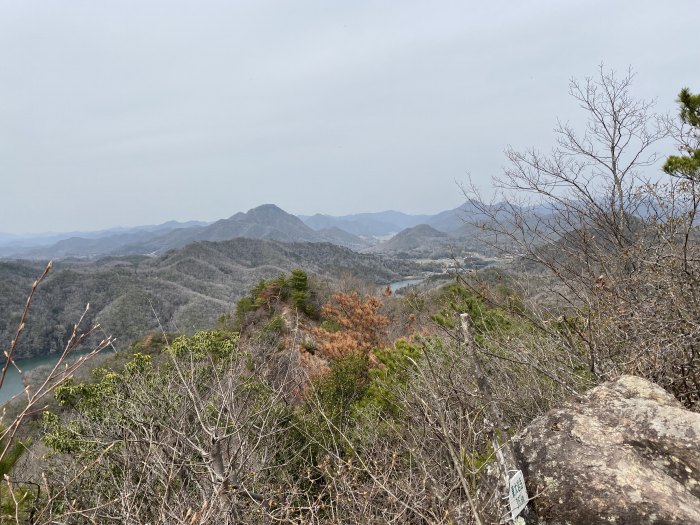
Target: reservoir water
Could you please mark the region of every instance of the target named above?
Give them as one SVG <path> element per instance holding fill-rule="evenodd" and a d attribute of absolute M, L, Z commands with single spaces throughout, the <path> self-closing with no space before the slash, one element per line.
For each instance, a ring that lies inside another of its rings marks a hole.
<path fill-rule="evenodd" d="M 393 293 L 404 288 L 421 283 L 425 279 L 421 278 L 408 278 L 403 280 L 397 281 L 390 283 L 390 288 Z"/>
<path fill-rule="evenodd" d="M 22 378 L 14 366 L 10 366 L 7 371 L 3 385 L 0 391 L 0 405 L 6 402 L 24 389 Z M 18 367 L 24 374 L 41 366 L 48 365 L 53 366 L 57 361 L 59 357 L 54 353 L 53 355 L 17 360 L 15 362 Z"/>

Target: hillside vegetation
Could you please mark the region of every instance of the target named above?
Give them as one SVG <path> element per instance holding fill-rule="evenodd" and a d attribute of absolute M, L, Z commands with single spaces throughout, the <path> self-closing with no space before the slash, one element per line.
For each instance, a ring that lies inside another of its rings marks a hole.
<path fill-rule="evenodd" d="M 179 330 L 190 334 L 193 330 L 211 327 L 222 313 L 229 310 L 248 288 L 260 280 L 273 277 L 297 267 L 303 267 L 314 275 L 340 277 L 346 274 L 358 276 L 378 284 L 385 284 L 417 271 L 413 263 L 357 253 L 328 243 L 292 243 L 247 239 L 237 239 L 223 242 L 197 242 L 155 258 L 139 256 L 105 258 L 94 262 L 76 261 L 60 261 L 48 277 L 33 306 L 27 329 L 17 350 L 16 357 L 29 357 L 57 352 L 62 349 L 73 326 L 89 302 L 91 307 L 85 319 L 86 323 L 100 322 L 105 333 L 118 334 L 116 348 L 124 348 L 147 331 L 161 326 L 166 330 Z M 23 261 L 0 261 L 0 345 L 7 346 L 10 342 L 30 286 L 43 267 L 38 263 Z"/>
<path fill-rule="evenodd" d="M 194 243 L 156 258 L 138 256 L 69 263 L 54 270 L 15 260 L 1 265 L 4 297 L 30 287 L 29 301 L 12 300 L 21 318 L 5 326 L 10 338 L 6 367 L 38 333 L 51 338 L 63 314 L 84 300 L 97 300 L 99 315 L 64 331 L 66 343 L 57 365 L 6 407 L 0 438 L 0 472 L 8 475 L 1 490 L 0 521 L 9 523 L 146 524 L 179 525 L 401 523 L 429 525 L 656 523 L 666 525 L 696 522 L 700 490 L 700 456 L 693 445 L 700 434 L 700 285 L 697 212 L 700 207 L 700 95 L 680 91 L 680 120 L 664 121 L 651 112 L 652 104 L 630 96 L 631 73 L 621 78 L 601 68 L 597 77 L 571 83 L 571 93 L 590 119 L 582 133 L 560 123 L 552 153 L 509 151 L 510 168 L 495 183 L 504 197 L 499 206 L 470 201 L 485 241 L 510 265 L 454 274 L 450 282 L 434 278 L 400 296 L 376 286 L 415 269 L 410 261 L 356 253 L 330 244 L 242 240 Z M 147 314 L 159 313 L 164 329 L 145 332 L 129 347 L 98 362 L 98 353 L 113 343 L 89 326 L 95 319 L 114 319 L 117 336 L 155 327 Z M 652 146 L 667 136 L 679 142 L 679 154 L 667 157 L 663 184 L 643 179 L 639 169 L 653 164 Z M 67 360 L 84 343 L 93 351 L 74 363 Z M 216 309 L 216 328 L 193 331 L 199 321 L 210 323 Z M 432 228 L 422 226 L 413 232 L 442 239 Z M 509 496 L 522 496 L 522 507 L 509 506 Z M 547 209 L 546 218 L 533 217 L 533 209 Z M 313 274 L 346 275 L 324 281 Z M 524 194 L 531 202 L 508 204 Z"/>

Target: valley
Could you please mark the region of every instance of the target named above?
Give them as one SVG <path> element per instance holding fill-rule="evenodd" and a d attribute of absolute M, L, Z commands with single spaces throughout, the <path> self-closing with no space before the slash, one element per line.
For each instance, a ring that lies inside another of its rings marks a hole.
<path fill-rule="evenodd" d="M 257 282 L 299 268 L 324 279 L 354 276 L 378 288 L 410 277 L 434 275 L 493 265 L 499 262 L 464 224 L 467 205 L 431 216 L 415 216 L 394 212 L 334 217 L 318 215 L 298 218 L 269 203 L 209 224 L 198 222 L 180 223 L 172 221 L 159 226 L 91 232 L 65 238 L 58 234 L 19 239 L 9 236 L 0 237 L 0 253 L 12 255 L 0 260 L 0 347 L 9 345 L 29 287 L 49 258 L 54 260 L 55 267 L 34 303 L 26 331 L 15 354 L 18 359 L 58 354 L 87 303 L 91 303 L 84 324 L 101 323 L 101 335 L 118 334 L 116 348 L 124 348 L 146 331 L 158 329 L 188 333 L 213 326 L 218 316 L 231 311 L 240 297 Z"/>
<path fill-rule="evenodd" d="M 249 288 L 262 279 L 269 279 L 298 267 L 322 278 L 354 276 L 379 286 L 423 271 L 422 267 L 411 261 L 371 254 L 363 254 L 328 243 L 286 243 L 270 240 L 237 238 L 229 241 L 199 241 L 156 257 L 138 256 L 107 257 L 95 260 L 58 260 L 35 300 L 16 357 L 23 358 L 59 352 L 86 304 L 90 303 L 91 307 L 85 319 L 86 323 L 100 322 L 105 333 L 118 334 L 117 347 L 124 348 L 146 331 L 159 328 L 159 322 L 164 329 L 187 332 L 212 326 L 219 316 L 233 309 L 237 300 L 245 294 Z M 41 272 L 44 266 L 40 261 L 0 261 L 0 345 L 6 347 L 11 339 L 32 282 Z"/>

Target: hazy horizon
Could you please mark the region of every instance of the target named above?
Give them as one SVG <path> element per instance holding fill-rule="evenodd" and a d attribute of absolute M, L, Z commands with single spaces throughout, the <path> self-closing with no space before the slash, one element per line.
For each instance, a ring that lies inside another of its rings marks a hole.
<path fill-rule="evenodd" d="M 648 1 L 625 4 L 596 1 L 469 4 L 462 2 L 349 3 L 181 1 L 99 3 L 86 1 L 0 1 L 0 164 L 2 179 L 1 233 L 70 232 L 194 220 L 212 221 L 271 202 L 296 215 L 326 214 L 333 215 L 394 210 L 415 214 L 431 214 L 458 206 L 465 200 L 458 187 L 469 175 L 488 193 L 490 177 L 501 172 L 505 147 L 549 149 L 557 117 L 579 127 L 583 119 L 567 92 L 569 79 L 595 75 L 599 64 L 621 72 L 631 65 L 637 73 L 631 93 L 640 98 L 656 98 L 658 111 L 676 113 L 675 97 L 682 87 L 700 91 L 700 72 L 697 68 L 696 1 L 688 0 L 665 4 Z"/>
<path fill-rule="evenodd" d="M 31 232 L 18 231 L 18 232 L 0 231 L 0 234 L 3 234 L 20 237 L 25 236 L 35 236 L 87 232 L 92 232 L 125 229 L 135 227 L 140 227 L 157 226 L 171 222 L 185 223 L 194 222 L 200 222 L 210 224 L 222 219 L 227 219 L 238 213 L 246 213 L 255 208 L 266 205 L 276 205 L 288 213 L 292 213 L 282 208 L 275 203 L 261 203 L 248 209 L 237 210 L 225 216 L 219 217 L 213 220 L 204 220 L 196 218 L 188 219 L 168 219 L 164 221 L 156 223 L 152 223 L 134 224 L 126 226 L 121 224 L 115 224 L 107 226 L 103 228 L 94 228 L 67 230 L 51 230 Z M 395 209 L 388 209 L 354 213 L 342 214 L 322 213 L 318 212 L 291 214 L 300 218 L 305 217 L 309 217 L 319 214 L 327 216 L 337 217 L 388 212 L 397 212 L 415 216 L 425 215 L 429 216 L 436 215 L 442 212 L 455 209 L 465 202 L 465 197 L 458 205 L 453 207 L 420 213 L 410 213 Z"/>

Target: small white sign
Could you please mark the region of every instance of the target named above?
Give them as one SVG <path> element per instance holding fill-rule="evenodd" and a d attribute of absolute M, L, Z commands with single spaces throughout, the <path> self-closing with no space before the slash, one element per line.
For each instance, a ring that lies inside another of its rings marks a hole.
<path fill-rule="evenodd" d="M 509 491 L 508 495 L 512 519 L 514 520 L 526 506 L 528 502 L 528 496 L 522 471 L 518 470 L 509 480 Z"/>

